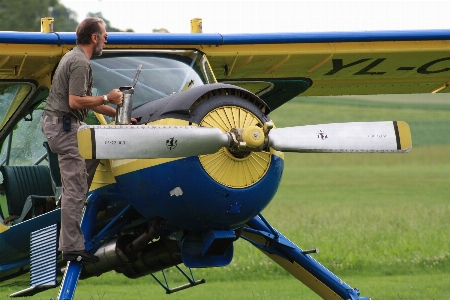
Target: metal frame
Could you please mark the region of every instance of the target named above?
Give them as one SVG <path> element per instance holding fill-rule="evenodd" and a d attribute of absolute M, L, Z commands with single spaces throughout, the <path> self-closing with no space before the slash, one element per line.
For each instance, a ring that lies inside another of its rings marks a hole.
<path fill-rule="evenodd" d="M 169 286 L 164 270 L 161 271 L 162 274 L 164 279 L 164 283 L 153 274 L 155 273 L 151 273 L 151 276 L 163 287 L 167 294 L 175 293 L 176 292 L 205 283 L 205 279 L 195 280 L 193 273 L 191 268 L 189 268 L 190 276 L 184 272 L 178 265 L 174 266 L 177 268 L 179 272 L 185 276 L 189 282 L 188 283 L 171 289 Z"/>

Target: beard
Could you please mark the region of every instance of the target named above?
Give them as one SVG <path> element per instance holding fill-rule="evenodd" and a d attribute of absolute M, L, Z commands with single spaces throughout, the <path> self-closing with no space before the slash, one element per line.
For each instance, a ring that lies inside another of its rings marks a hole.
<path fill-rule="evenodd" d="M 102 54 L 102 50 L 103 50 L 101 45 L 100 42 L 101 41 L 97 42 L 94 48 L 93 56 L 101 56 Z"/>

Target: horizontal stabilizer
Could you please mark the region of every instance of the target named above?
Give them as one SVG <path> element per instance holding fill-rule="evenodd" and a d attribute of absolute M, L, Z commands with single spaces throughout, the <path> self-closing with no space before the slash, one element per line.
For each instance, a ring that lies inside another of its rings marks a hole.
<path fill-rule="evenodd" d="M 189 126 L 150 126 L 128 125 L 117 125 L 89 126 L 85 125 L 79 127 L 78 134 L 78 144 L 80 155 L 87 159 L 130 159 L 153 158 L 170 158 L 195 156 L 214 153 L 221 148 L 229 145 L 229 136 L 218 128 Z"/>
<path fill-rule="evenodd" d="M 269 146 L 279 151 L 290 152 L 409 152 L 412 146 L 410 130 L 408 124 L 402 121 L 387 121 L 383 122 L 365 122 L 341 123 L 314 125 L 301 126 L 282 128 L 275 128 L 269 132 Z"/>

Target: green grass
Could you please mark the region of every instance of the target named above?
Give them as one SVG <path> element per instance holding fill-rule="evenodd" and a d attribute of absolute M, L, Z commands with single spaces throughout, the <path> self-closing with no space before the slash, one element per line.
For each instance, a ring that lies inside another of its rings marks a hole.
<path fill-rule="evenodd" d="M 450 294 L 450 153 L 450 102 L 437 99 L 396 99 L 377 102 L 371 98 L 365 98 L 358 102 L 353 98 L 321 98 L 296 99 L 273 112 L 271 116 L 278 127 L 337 122 L 385 120 L 404 120 L 410 124 L 413 137 L 413 149 L 407 154 L 285 154 L 285 166 L 282 183 L 276 196 L 263 213 L 272 225 L 303 249 L 320 248 L 314 257 L 351 286 L 361 289 L 361 295 L 370 296 L 374 299 L 447 299 Z M 79 283 L 75 299 L 285 299 L 319 299 L 317 296 L 244 240 L 239 240 L 235 245 L 235 255 L 231 264 L 223 268 L 193 270 L 196 278 L 205 278 L 208 283 L 169 296 L 149 277 L 131 280 L 112 272 Z M 57 295 L 57 289 L 36 295 L 30 299 L 47 299 Z M 4 287 L 0 288 L 3 297 L 24 287 Z M 176 276 L 172 286 L 182 283 Z M 169 272 L 170 279 L 175 273 Z"/>
<path fill-rule="evenodd" d="M 280 278 L 267 280 L 259 279 L 236 281 L 223 281 L 209 280 L 204 284 L 169 295 L 156 283 L 149 278 L 143 278 L 135 280 L 127 280 L 119 275 L 112 273 L 107 273 L 98 278 L 94 278 L 87 281 L 81 281 L 78 286 L 75 299 L 80 300 L 120 300 L 124 299 L 181 300 L 196 300 L 200 299 L 217 300 L 242 299 L 255 300 L 291 299 L 314 300 L 320 299 L 318 296 L 292 277 Z M 417 274 L 413 275 L 383 276 L 348 276 L 344 279 L 361 290 L 361 296 L 370 295 L 373 300 L 436 300 L 447 299 L 450 292 L 450 274 L 430 274 L 424 275 Z M 57 289 L 43 292 L 27 299 L 47 300 L 56 297 Z M 0 289 L 0 299 L 10 299 L 9 294 L 17 290 L 8 287 Z"/>
<path fill-rule="evenodd" d="M 335 272 L 386 275 L 431 272 L 435 269 L 450 271 L 450 241 L 447 237 L 450 227 L 450 206 L 449 201 L 450 159 L 448 153 L 450 147 L 437 146 L 416 149 L 413 153 L 406 154 L 411 161 L 407 163 L 394 162 L 395 156 L 385 159 L 377 155 L 371 158 L 364 155 L 353 158 L 337 158 L 331 165 L 332 155 L 324 160 L 317 155 L 309 157 L 306 164 L 291 155 L 285 156 L 289 164 L 285 171 L 285 179 L 276 197 L 265 212 L 267 219 L 275 220 L 277 228 L 298 243 L 307 248 L 317 247 L 322 250 L 315 257 Z M 437 164 L 428 163 L 428 157 L 446 157 Z M 282 220 L 276 217 L 282 215 Z"/>

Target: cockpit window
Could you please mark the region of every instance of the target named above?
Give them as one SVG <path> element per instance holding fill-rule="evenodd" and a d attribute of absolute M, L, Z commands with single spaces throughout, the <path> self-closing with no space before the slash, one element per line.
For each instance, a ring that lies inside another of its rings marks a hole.
<path fill-rule="evenodd" d="M 31 165 L 39 161 L 40 157 L 46 153 L 43 143 L 46 139 L 42 133 L 40 123 L 42 113 L 42 109 L 37 109 L 25 118 L 21 119 L 2 146 L 0 154 L 0 165 L 4 164 L 13 165 Z"/>
<path fill-rule="evenodd" d="M 0 82 L 0 132 L 5 136 L 1 136 L 0 160 L 0 164 L 22 165 L 33 164 L 45 151 L 42 145 L 44 138 L 40 130 L 39 122 L 42 111 L 36 110 L 23 117 L 23 109 L 29 107 L 29 101 L 36 90 L 35 83 L 31 82 L 5 80 Z"/>
<path fill-rule="evenodd" d="M 104 50 L 102 56 L 93 58 L 91 62 L 93 70 L 94 82 L 94 94 L 99 95 L 107 94 L 114 88 L 118 88 L 122 86 L 131 86 L 137 71 L 138 66 L 142 63 L 142 68 L 136 85 L 134 89 L 133 102 L 133 107 L 176 93 L 184 91 L 196 86 L 202 85 L 215 82 L 208 64 L 206 63 L 203 54 L 197 51 L 188 50 L 158 51 L 142 51 Z"/>
<path fill-rule="evenodd" d="M 19 106 L 30 93 L 32 89 L 31 85 L 27 83 L 7 82 L 0 82 L 0 130 L 5 125 Z"/>

